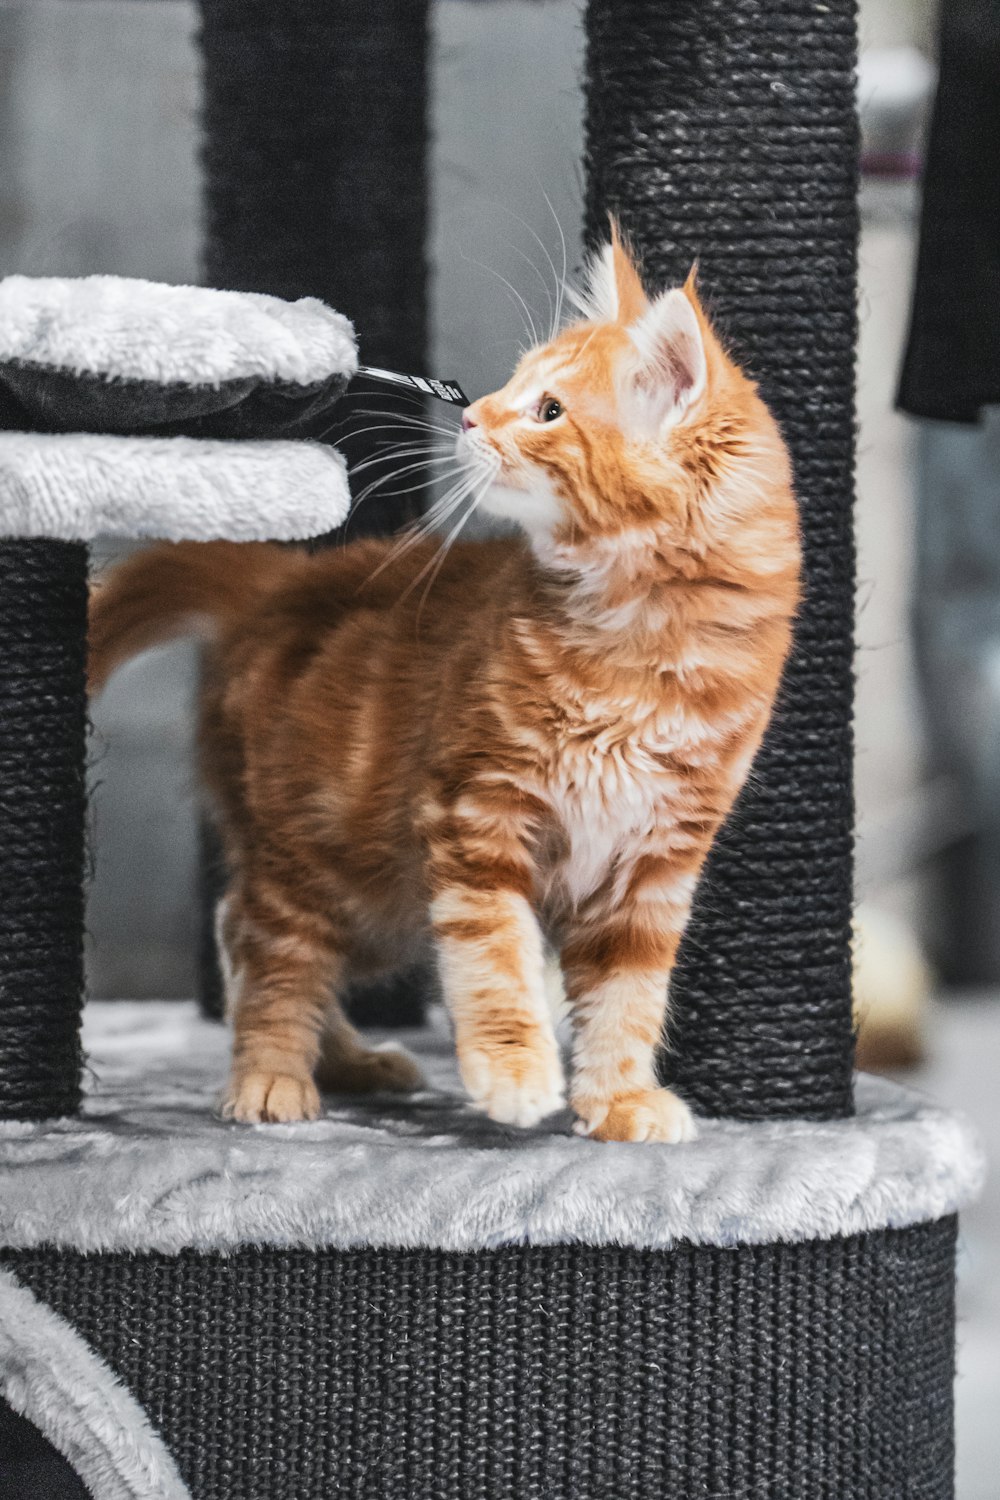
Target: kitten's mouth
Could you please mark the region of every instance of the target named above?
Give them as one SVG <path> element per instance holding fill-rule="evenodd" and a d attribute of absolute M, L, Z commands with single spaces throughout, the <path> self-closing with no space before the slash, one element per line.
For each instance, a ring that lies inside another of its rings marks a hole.
<path fill-rule="evenodd" d="M 461 462 L 473 471 L 481 474 L 485 478 L 487 474 L 491 474 L 491 482 L 501 482 L 505 485 L 511 485 L 504 458 L 497 448 L 483 440 L 474 432 L 463 432 L 458 435 L 456 443 L 456 452 Z"/>
<path fill-rule="evenodd" d="M 495 454 L 495 450 L 481 439 L 476 430 L 459 432 L 456 439 L 456 452 L 463 461 L 467 462 L 492 460 Z"/>

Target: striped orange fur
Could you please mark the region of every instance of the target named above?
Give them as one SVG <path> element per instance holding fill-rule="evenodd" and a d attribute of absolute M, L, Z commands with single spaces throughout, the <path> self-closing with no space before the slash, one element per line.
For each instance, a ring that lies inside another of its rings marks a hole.
<path fill-rule="evenodd" d="M 419 1075 L 403 1052 L 371 1051 L 342 1014 L 336 995 L 347 980 L 399 967 L 433 935 L 463 1078 L 472 1097 L 493 1119 L 530 1126 L 562 1105 L 566 1084 L 542 984 L 545 943 L 559 950 L 574 1029 L 569 1098 L 582 1130 L 600 1139 L 681 1141 L 694 1133 L 688 1107 L 656 1082 L 655 1054 L 664 1037 L 669 976 L 707 851 L 746 777 L 772 710 L 799 596 L 798 520 L 785 444 L 753 384 L 724 353 L 691 284 L 650 299 L 618 235 L 591 263 L 581 319 L 524 357 L 507 386 L 469 408 L 457 454 L 493 477 L 482 506 L 520 522 L 523 538 L 456 545 L 441 555 L 428 592 L 413 587 L 442 544 L 362 541 L 314 557 L 268 545 L 166 544 L 124 562 L 93 597 L 91 671 L 95 688 L 130 653 L 190 629 L 209 640 L 201 716 L 202 769 L 221 827 L 232 878 L 219 920 L 236 1038 L 225 1110 L 239 1120 L 289 1120 L 316 1115 L 318 1088 L 415 1087 Z"/>

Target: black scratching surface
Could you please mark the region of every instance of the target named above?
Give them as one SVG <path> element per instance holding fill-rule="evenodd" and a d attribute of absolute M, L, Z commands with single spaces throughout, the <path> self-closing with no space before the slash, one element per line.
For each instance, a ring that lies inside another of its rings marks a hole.
<path fill-rule="evenodd" d="M 0 978 L 0 1119 L 32 1119 L 74 1112 L 79 1103 L 81 1058 L 78 1029 L 83 997 L 84 842 L 85 812 L 87 549 L 83 543 L 44 540 L 0 542 Z"/>
<path fill-rule="evenodd" d="M 777 715 L 740 803 L 712 855 L 672 986 L 674 1047 L 666 1067 L 698 1111 L 711 1114 L 837 1116 L 851 1111 L 852 701 L 854 546 L 852 533 L 857 141 L 854 93 L 855 0 L 591 0 L 588 11 L 588 231 L 592 238 L 606 232 L 606 210 L 618 212 L 655 284 L 680 283 L 697 259 L 701 292 L 725 339 L 761 384 L 791 447 L 802 511 L 807 593 Z"/>
<path fill-rule="evenodd" d="M 814 1244 L 723 1250 L 683 1247 L 671 1252 L 557 1247 L 460 1254 L 431 1251 L 242 1251 L 232 1256 L 82 1255 L 51 1250 L 2 1253 L 0 1261 L 79 1330 L 128 1384 L 168 1443 L 196 1500 L 388 1500 L 782 1500 L 951 1500 L 955 1220 Z"/>
<path fill-rule="evenodd" d="M 211 285 L 285 296 L 318 296 L 354 321 L 364 364 L 424 374 L 427 331 L 427 114 L 428 0 L 280 0 L 200 0 L 206 225 L 205 270 Z M 394 414 L 425 417 L 419 403 L 358 377 L 333 417 L 315 430 L 337 444 L 353 466 L 376 459 L 358 475 L 355 494 L 376 479 L 384 480 L 329 540 L 392 532 L 424 510 L 421 493 L 392 494 L 395 463 L 377 461 L 390 445 L 412 440 L 413 428 L 397 423 Z M 371 1024 L 416 1024 L 422 1015 L 428 975 L 412 973 L 354 996 L 356 1013 Z M 221 990 L 214 948 L 214 904 L 217 887 L 209 872 L 203 879 L 200 995 L 207 1014 L 221 1012 Z"/>

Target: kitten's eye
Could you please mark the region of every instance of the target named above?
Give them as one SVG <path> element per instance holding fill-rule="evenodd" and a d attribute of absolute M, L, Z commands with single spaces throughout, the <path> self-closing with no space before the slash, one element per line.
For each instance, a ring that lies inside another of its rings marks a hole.
<path fill-rule="evenodd" d="M 558 419 L 563 413 L 564 409 L 559 401 L 551 397 L 544 397 L 540 403 L 537 412 L 538 420 L 542 422 L 552 422 Z"/>

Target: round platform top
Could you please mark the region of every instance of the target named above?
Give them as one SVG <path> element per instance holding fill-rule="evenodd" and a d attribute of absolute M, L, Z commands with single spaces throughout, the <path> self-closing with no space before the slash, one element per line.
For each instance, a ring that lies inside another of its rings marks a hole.
<path fill-rule="evenodd" d="M 263 294 L 157 283 L 139 279 L 98 275 L 82 278 L 32 278 L 14 274 L 0 280 L 0 362 L 19 361 L 82 374 L 160 383 L 215 384 L 249 376 L 307 385 L 338 374 L 350 377 L 358 366 L 353 327 L 347 318 L 311 296 L 292 302 Z"/>
<path fill-rule="evenodd" d="M 162 433 L 261 439 L 284 436 L 321 436 L 330 425 L 330 413 L 356 371 L 358 360 L 353 328 L 348 319 L 313 297 L 290 302 L 274 296 L 100 276 L 77 279 L 10 276 L 0 282 L 0 428 L 55 432 Z"/>

